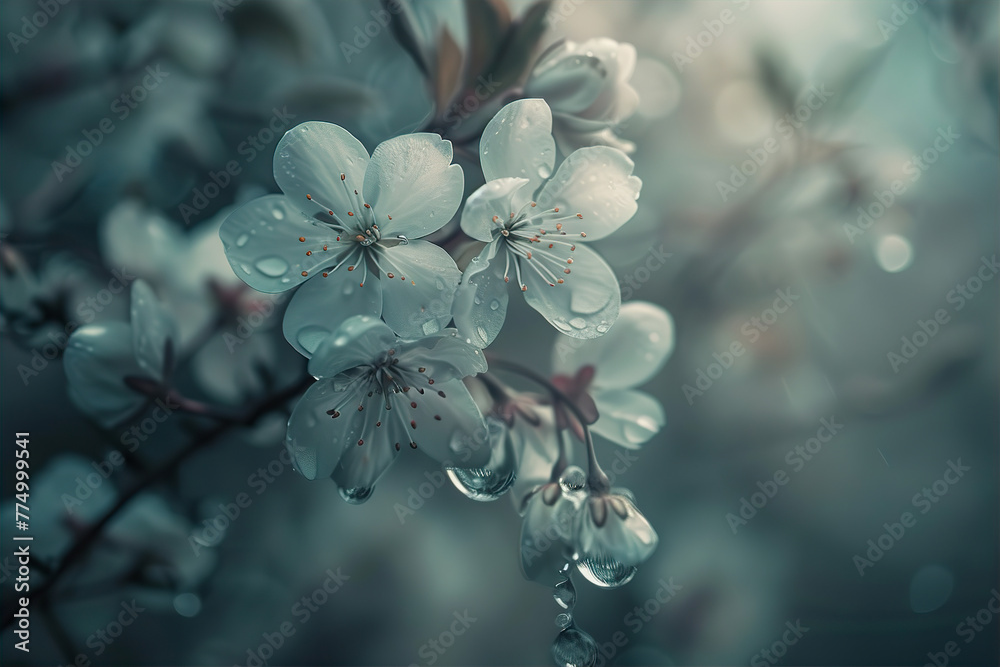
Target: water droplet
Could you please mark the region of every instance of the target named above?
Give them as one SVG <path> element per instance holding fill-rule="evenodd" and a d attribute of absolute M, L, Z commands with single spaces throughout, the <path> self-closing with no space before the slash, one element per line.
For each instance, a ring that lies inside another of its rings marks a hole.
<path fill-rule="evenodd" d="M 290 268 L 286 261 L 280 257 L 276 256 L 271 256 L 257 261 L 255 265 L 259 271 L 269 277 L 276 278 L 285 274 Z"/>
<path fill-rule="evenodd" d="M 339 488 L 338 490 L 342 498 L 350 504 L 361 504 L 367 501 L 373 493 L 374 487 L 357 487 L 355 488 Z"/>
<path fill-rule="evenodd" d="M 432 319 L 424 322 L 421 328 L 425 336 L 426 335 L 431 335 L 438 332 L 441 328 L 440 325 L 436 319 Z"/>
<path fill-rule="evenodd" d="M 571 319 L 569 323 L 573 327 L 577 329 L 584 329 L 587 325 L 587 321 L 581 317 L 576 317 Z"/>
<path fill-rule="evenodd" d="M 548 178 L 551 176 L 552 172 L 551 168 L 544 164 L 539 166 L 538 173 L 539 177 L 544 178 Z"/>
<path fill-rule="evenodd" d="M 445 283 L 442 279 L 438 278 L 435 282 L 435 287 L 438 291 L 442 291 L 445 287 Z"/>
<path fill-rule="evenodd" d="M 491 301 L 489 308 L 494 311 L 498 310 L 500 306 L 500 302 L 495 299 Z"/>
<path fill-rule="evenodd" d="M 564 629 L 568 627 L 572 624 L 573 620 L 571 615 L 567 613 L 559 613 L 555 618 L 555 625 L 561 629 Z"/>
<path fill-rule="evenodd" d="M 635 575 L 638 569 L 634 566 L 627 566 L 606 554 L 583 559 L 577 562 L 577 568 L 586 579 L 595 585 L 602 588 L 617 588 L 629 582 Z"/>
<path fill-rule="evenodd" d="M 471 499 L 484 502 L 496 500 L 504 494 L 513 484 L 516 479 L 516 474 L 514 468 L 504 471 L 497 471 L 486 468 L 449 468 L 445 469 L 449 478 L 459 491 Z"/>
<path fill-rule="evenodd" d="M 277 207 L 272 210 L 273 217 L 277 220 L 283 220 L 285 216 L 284 211 Z"/>
<path fill-rule="evenodd" d="M 477 325 L 476 332 L 482 342 L 485 343 L 489 340 L 487 332 L 483 327 Z"/>
<path fill-rule="evenodd" d="M 553 597 L 558 605 L 565 609 L 572 610 L 576 604 L 577 594 L 571 579 L 567 579 L 556 584 L 554 588 Z"/>
<path fill-rule="evenodd" d="M 560 632 L 553 643 L 551 653 L 554 660 L 559 667 L 590 667 L 596 663 L 598 650 L 595 640 L 589 635 L 572 624 Z"/>
<path fill-rule="evenodd" d="M 237 238 L 236 243 L 236 247 L 243 247 L 247 243 L 249 239 L 249 235 L 247 233 L 243 233 Z"/>
<path fill-rule="evenodd" d="M 557 319 L 552 321 L 552 323 L 555 327 L 561 331 L 566 332 L 573 330 L 568 323 L 561 319 Z"/>
<path fill-rule="evenodd" d="M 577 466 L 568 466 L 559 479 L 560 486 L 567 493 L 578 491 L 584 488 L 586 481 L 586 476 L 583 470 Z"/>
<path fill-rule="evenodd" d="M 602 322 L 603 323 L 599 324 L 596 328 L 597 332 L 603 334 L 607 332 L 610 328 L 611 327 L 607 324 Z"/>

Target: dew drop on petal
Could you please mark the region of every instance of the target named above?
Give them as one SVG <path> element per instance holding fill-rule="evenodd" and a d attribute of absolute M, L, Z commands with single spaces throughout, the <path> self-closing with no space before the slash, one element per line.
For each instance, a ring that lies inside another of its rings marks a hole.
<path fill-rule="evenodd" d="M 551 322 L 557 329 L 564 332 L 568 332 L 572 330 L 572 327 L 564 320 L 560 319 L 556 319 Z"/>
<path fill-rule="evenodd" d="M 562 629 L 569 627 L 572 623 L 572 616 L 567 613 L 559 613 L 555 618 L 555 622 L 556 626 Z"/>
<path fill-rule="evenodd" d="M 544 164 L 539 166 L 538 173 L 539 177 L 544 178 L 549 178 L 552 173 L 551 168 Z"/>
<path fill-rule="evenodd" d="M 270 256 L 257 261 L 255 265 L 260 272 L 269 277 L 277 278 L 285 274 L 290 268 L 287 262 L 279 256 Z"/>
<path fill-rule="evenodd" d="M 438 332 L 441 328 L 440 325 L 436 319 L 432 319 L 424 322 L 421 328 L 424 334 L 428 336 Z"/>
<path fill-rule="evenodd" d="M 598 651 L 596 643 L 590 635 L 584 632 L 572 624 L 560 632 L 553 643 L 551 653 L 555 663 L 561 667 L 589 667 L 595 664 Z"/>
<path fill-rule="evenodd" d="M 272 210 L 273 217 L 277 220 L 283 220 L 285 216 L 284 211 L 277 207 Z"/>
<path fill-rule="evenodd" d="M 629 582 L 635 575 L 638 567 L 632 566 L 627 566 L 606 554 L 581 559 L 577 564 L 577 568 L 586 579 L 595 585 L 602 588 L 617 588 Z"/>
<path fill-rule="evenodd" d="M 236 247 L 243 247 L 248 242 L 249 238 L 249 234 L 243 233 L 237 238 L 236 243 Z"/>
<path fill-rule="evenodd" d="M 583 329 L 587 326 L 587 322 L 584 318 L 580 317 L 575 317 L 568 322 L 573 327 L 577 329 Z"/>
<path fill-rule="evenodd" d="M 494 311 L 498 310 L 500 306 L 500 302 L 495 299 L 491 301 L 489 308 Z"/>

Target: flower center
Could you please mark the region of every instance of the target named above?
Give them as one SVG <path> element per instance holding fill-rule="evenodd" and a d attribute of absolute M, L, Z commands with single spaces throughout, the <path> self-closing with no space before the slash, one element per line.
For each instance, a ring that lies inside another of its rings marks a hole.
<path fill-rule="evenodd" d="M 586 232 L 572 232 L 572 224 L 584 218 L 581 213 L 567 214 L 558 207 L 537 212 L 537 202 L 531 201 L 516 212 L 511 211 L 506 219 L 493 215 L 492 222 L 498 226 L 507 251 L 504 278 L 505 282 L 510 282 L 510 269 L 513 262 L 515 275 L 522 292 L 527 292 L 527 286 L 522 278 L 522 263 L 526 271 L 529 267 L 551 287 L 564 284 L 571 272 L 570 266 L 574 261 L 570 254 L 577 248 L 574 242 L 560 238 L 565 236 L 586 238 Z"/>

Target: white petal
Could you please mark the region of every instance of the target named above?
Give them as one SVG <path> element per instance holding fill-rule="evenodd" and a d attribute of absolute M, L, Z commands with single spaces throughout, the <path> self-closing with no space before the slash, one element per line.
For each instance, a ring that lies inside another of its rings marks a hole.
<path fill-rule="evenodd" d="M 474 192 L 467 200 L 462 214 L 461 223 L 462 230 L 468 235 L 478 240 L 488 242 L 492 240 L 500 228 L 494 217 L 501 223 L 507 221 L 511 213 L 518 213 L 521 207 L 513 204 L 515 196 L 521 199 L 530 194 L 518 194 L 529 181 L 524 178 L 510 178 L 506 177 L 489 181 Z"/>
<path fill-rule="evenodd" d="M 634 390 L 621 389 L 619 390 L 596 390 L 592 393 L 599 415 L 598 421 L 590 427 L 593 432 L 618 444 L 630 448 L 638 448 L 659 432 L 665 423 L 666 418 L 662 407 L 658 401 L 646 393 Z"/>
<path fill-rule="evenodd" d="M 570 542 L 574 520 L 577 510 L 573 503 L 559 491 L 559 496 L 551 506 L 544 502 L 548 491 L 556 491 L 544 486 L 534 494 L 530 499 L 522 526 L 520 540 L 521 569 L 526 578 L 546 584 L 555 584 L 558 570 L 567 560 L 563 553 Z"/>
<path fill-rule="evenodd" d="M 184 249 L 184 238 L 178 226 L 132 198 L 121 202 L 110 210 L 102 222 L 100 232 L 101 254 L 107 264 L 112 267 L 127 266 L 139 275 L 152 279 L 170 279 L 168 272 Z M 141 259 L 136 253 L 141 248 Z"/>
<path fill-rule="evenodd" d="M 285 134 L 276 146 L 273 167 L 275 181 L 297 209 L 310 214 L 332 210 L 339 219 L 345 219 L 348 210 L 357 213 L 359 198 L 353 195 L 353 190 L 361 191 L 369 161 L 368 151 L 351 133 L 339 126 L 327 122 L 309 121 L 294 127 Z"/>
<path fill-rule="evenodd" d="M 602 337 L 586 341 L 575 341 L 557 338 L 553 352 L 553 371 L 558 374 L 572 376 L 582 367 L 589 365 L 595 367 L 594 385 L 606 389 L 623 389 L 639 386 L 648 381 L 660 371 L 673 350 L 675 338 L 673 321 L 669 313 L 657 305 L 641 301 L 632 301 L 622 305 L 618 319 L 608 332 Z"/>
<path fill-rule="evenodd" d="M 503 266 L 501 262 L 492 261 L 497 251 L 497 243 L 491 243 L 470 263 L 462 277 L 462 282 L 456 292 L 453 310 L 455 324 L 462 336 L 470 340 L 479 347 L 484 348 L 491 344 L 500 332 L 505 322 L 508 304 L 508 285 L 503 280 Z"/>
<path fill-rule="evenodd" d="M 411 239 L 422 237 L 437 230 L 450 221 L 460 206 L 464 191 L 464 178 L 461 166 L 452 164 L 452 143 L 432 133 L 418 133 L 395 137 L 380 144 L 373 153 L 364 182 L 364 195 L 374 211 L 383 235 L 393 237 L 401 235 Z"/>
<path fill-rule="evenodd" d="M 380 247 L 378 251 L 378 262 L 386 273 L 381 277 L 383 298 L 382 313 L 387 324 L 402 338 L 414 338 L 438 332 L 449 323 L 456 288 L 461 274 L 450 255 L 443 249 L 429 242 L 418 240 L 392 247 Z"/>
<path fill-rule="evenodd" d="M 309 363 L 309 373 L 318 378 L 329 378 L 358 367 L 370 365 L 381 360 L 387 351 L 393 347 L 397 339 L 388 326 L 379 319 L 367 316 L 355 316 L 347 320 L 317 346 Z"/>
<path fill-rule="evenodd" d="M 70 336 L 64 356 L 64 368 L 67 376 L 69 395 L 78 408 L 94 418 L 105 427 L 110 428 L 125 419 L 143 404 L 147 398 L 126 386 L 122 378 L 132 375 L 138 376 L 145 375 L 136 360 L 133 350 L 132 327 L 122 322 L 109 322 L 104 324 L 85 325 Z"/>
<path fill-rule="evenodd" d="M 176 328 L 172 317 L 162 306 L 151 288 L 145 281 L 137 280 L 133 283 L 131 294 L 131 324 L 133 340 L 133 349 L 136 360 L 146 375 L 159 380 L 163 379 L 165 346 L 169 339 L 173 346 L 177 345 Z"/>
<path fill-rule="evenodd" d="M 551 263 L 543 263 L 537 255 L 530 260 L 520 260 L 521 274 L 527 288 L 524 294 L 527 303 L 546 318 L 561 333 L 574 338 L 595 338 L 607 332 L 618 316 L 621 300 L 620 290 L 616 277 L 608 265 L 596 252 L 581 244 L 576 246 L 576 251 L 566 253 L 574 260 L 573 265 L 564 265 L 571 270 L 570 274 L 562 273 L 559 268 L 549 268 L 565 282 L 551 286 L 549 276 L 532 268 L 532 261 L 540 267 L 553 267 Z M 538 248 L 535 253 L 549 252 Z"/>
<path fill-rule="evenodd" d="M 578 516 L 577 545 L 581 552 L 587 556 L 596 557 L 607 555 L 627 566 L 638 565 L 647 559 L 655 549 L 658 542 L 658 536 L 649 523 L 629 499 L 623 496 L 607 496 L 589 499 Z M 594 511 L 596 505 L 603 503 L 604 507 L 602 514 L 606 517 L 603 524 L 598 526 L 595 520 Z M 612 508 L 612 502 L 620 508 L 624 508 L 626 516 L 622 517 Z"/>
<path fill-rule="evenodd" d="M 286 446 L 296 467 L 309 480 L 330 476 L 335 468 L 343 450 L 352 439 L 356 441 L 358 432 L 363 431 L 365 415 L 356 409 L 361 391 L 357 384 L 349 384 L 345 387 L 338 387 L 333 381 L 323 380 L 310 387 L 295 407 L 288 423 Z M 331 415 L 334 410 L 340 413 L 336 418 Z"/>
<path fill-rule="evenodd" d="M 565 231 L 572 235 L 586 234 L 587 241 L 597 240 L 607 236 L 618 229 L 635 214 L 642 183 L 638 177 L 631 175 L 635 165 L 630 158 L 619 150 L 603 146 L 575 150 L 560 166 L 554 177 L 545 185 L 537 200 L 538 205 L 542 210 L 558 207 L 569 215 L 580 214 L 583 219 L 573 219 L 565 223 Z"/>
<path fill-rule="evenodd" d="M 480 143 L 480 154 L 483 173 L 487 181 L 505 177 L 525 178 L 529 180 L 529 185 L 518 192 L 514 202 L 518 207 L 529 201 L 538 188 L 552 173 L 555 162 L 555 143 L 551 133 L 552 127 L 552 114 L 547 104 L 541 99 L 526 99 L 513 102 L 503 107 L 485 128 Z"/>
<path fill-rule="evenodd" d="M 342 267 L 326 276 L 306 281 L 295 293 L 289 303 L 282 322 L 282 330 L 287 341 L 302 355 L 310 358 L 321 342 L 349 318 L 356 315 L 366 315 L 376 318 L 380 317 L 382 309 L 382 290 L 379 278 L 369 275 L 362 287 L 356 278 L 357 271 L 349 272 Z"/>
<path fill-rule="evenodd" d="M 532 74 L 525 86 L 525 94 L 530 97 L 544 98 L 553 111 L 568 113 L 582 112 L 591 106 L 605 86 L 608 78 L 614 74 L 599 57 L 573 54 L 565 45 L 561 52 L 545 59 Z"/>
<path fill-rule="evenodd" d="M 480 349 L 459 336 L 458 331 L 449 328 L 437 333 L 411 341 L 400 341 L 396 347 L 396 356 L 404 368 L 424 368 L 426 377 L 439 381 L 459 379 L 487 371 L 487 363 Z"/>
<path fill-rule="evenodd" d="M 488 432 L 480 412 L 461 380 L 450 380 L 432 385 L 421 394 L 414 386 L 407 392 L 393 395 L 393 413 L 405 427 L 407 441 L 401 441 L 401 446 L 409 446 L 408 442 L 415 442 L 418 449 L 441 463 L 466 467 L 482 466 L 489 459 Z M 455 452 L 450 446 L 453 442 L 464 447 L 462 451 Z"/>
<path fill-rule="evenodd" d="M 379 420 L 379 415 L 373 413 L 364 415 L 363 429 L 356 433 L 352 432 L 352 440 L 347 442 L 339 461 L 331 476 L 341 491 L 341 495 L 351 503 L 358 504 L 367 500 L 370 496 L 377 482 L 389 468 L 398 454 L 393 444 L 394 440 L 388 432 L 389 424 Z M 381 419 L 387 418 L 383 412 Z M 383 425 L 376 426 L 377 422 Z"/>
<path fill-rule="evenodd" d="M 283 292 L 322 272 L 324 268 L 334 266 L 348 253 L 359 253 L 359 244 L 345 238 L 339 243 L 335 231 L 317 220 L 306 216 L 283 195 L 269 195 L 251 201 L 231 213 L 220 228 L 220 235 L 230 264 L 237 275 L 252 288 L 265 293 Z"/>

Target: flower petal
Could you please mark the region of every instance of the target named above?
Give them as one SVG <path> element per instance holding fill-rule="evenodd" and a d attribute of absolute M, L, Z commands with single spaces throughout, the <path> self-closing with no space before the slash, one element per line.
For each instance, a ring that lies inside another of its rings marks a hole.
<path fill-rule="evenodd" d="M 162 306 L 150 286 L 144 280 L 137 280 L 132 284 L 131 297 L 131 311 L 132 347 L 138 364 L 145 374 L 158 380 L 163 380 L 165 356 L 165 347 L 168 340 L 172 341 L 173 346 L 177 344 L 176 328 L 172 317 Z"/>
<path fill-rule="evenodd" d="M 607 332 L 618 316 L 621 300 L 617 279 L 611 269 L 598 254 L 584 245 L 578 245 L 571 254 L 574 263 L 569 267 L 571 274 L 560 274 L 565 283 L 551 286 L 547 276 L 532 268 L 532 262 L 542 262 L 537 258 L 530 260 L 521 260 L 521 274 L 527 288 L 524 294 L 527 303 L 546 318 L 557 330 L 573 338 L 595 338 Z"/>
<path fill-rule="evenodd" d="M 590 427 L 593 432 L 624 447 L 636 449 L 661 430 L 666 420 L 662 405 L 651 396 L 641 391 L 621 389 L 620 390 L 594 391 L 594 399 L 599 415 L 598 421 Z"/>
<path fill-rule="evenodd" d="M 487 371 L 487 363 L 480 349 L 459 336 L 457 330 L 449 328 L 437 333 L 411 341 L 401 341 L 397 346 L 396 356 L 404 368 L 425 368 L 423 374 L 437 382 L 463 378 Z"/>
<path fill-rule="evenodd" d="M 451 142 L 431 133 L 417 133 L 392 138 L 379 145 L 373 153 L 364 182 L 364 196 L 376 213 L 376 220 L 385 235 L 393 236 L 403 235 L 411 239 L 422 237 L 439 229 L 451 220 L 461 203 L 464 193 L 464 176 L 461 166 L 451 163 L 453 154 Z"/>
<path fill-rule="evenodd" d="M 309 358 L 326 338 L 350 317 L 357 315 L 366 315 L 376 318 L 380 317 L 382 309 L 382 288 L 379 279 L 374 276 L 369 276 L 362 287 L 354 275 L 342 267 L 326 276 L 307 281 L 295 292 L 284 314 L 282 329 L 286 340 L 301 354 Z"/>
<path fill-rule="evenodd" d="M 273 167 L 275 181 L 296 208 L 308 214 L 333 210 L 338 219 L 344 219 L 348 211 L 357 212 L 359 198 L 353 195 L 353 190 L 361 190 L 369 162 L 369 155 L 363 144 L 344 128 L 328 122 L 310 121 L 301 124 L 286 132 L 275 148 Z"/>
<path fill-rule="evenodd" d="M 568 547 L 572 538 L 572 529 L 577 509 L 559 488 L 557 483 L 552 483 L 542 487 L 533 494 L 528 503 L 520 535 L 520 560 L 522 572 L 527 579 L 545 584 L 553 584 L 560 579 L 558 575 L 559 570 L 568 559 L 564 552 Z M 554 503 L 547 503 L 554 498 Z"/>
<path fill-rule="evenodd" d="M 455 291 L 461 274 L 450 255 L 443 249 L 429 242 L 417 240 L 390 247 L 379 247 L 377 252 L 379 265 L 387 273 L 382 276 L 383 304 L 382 315 L 388 325 L 402 338 L 415 338 L 440 331 L 450 320 Z"/>
<path fill-rule="evenodd" d="M 269 195 L 251 201 L 232 212 L 221 226 L 220 234 L 228 260 L 237 276 L 257 291 L 268 293 L 282 292 L 294 287 L 327 267 L 333 266 L 350 252 L 358 252 L 360 246 L 352 240 L 337 241 L 337 232 L 317 220 L 306 216 L 283 195 Z"/>
<path fill-rule="evenodd" d="M 658 373 L 673 351 L 675 337 L 673 320 L 668 312 L 655 304 L 641 301 L 632 301 L 622 305 L 618 319 L 605 335 L 585 342 L 557 339 L 553 351 L 553 369 L 556 374 L 573 376 L 582 366 L 594 366 L 595 372 L 594 385 L 603 389 L 624 389 L 642 385 Z"/>
<path fill-rule="evenodd" d="M 350 503 L 357 504 L 365 502 L 371 495 L 377 482 L 389 468 L 399 453 L 390 441 L 385 439 L 388 435 L 383 432 L 387 425 L 375 426 L 377 415 L 373 411 L 364 417 L 364 428 L 358 432 L 358 437 L 348 442 L 338 463 L 330 476 L 339 488 L 341 496 Z M 363 443 L 357 444 L 359 440 Z"/>
<path fill-rule="evenodd" d="M 577 520 L 576 543 L 578 548 L 585 557 L 600 558 L 609 556 L 625 566 L 636 566 L 650 557 L 658 542 L 658 535 L 628 497 L 617 495 L 590 497 L 579 514 Z"/>
<path fill-rule="evenodd" d="M 538 206 L 544 209 L 559 207 L 571 215 L 576 214 L 582 215 L 582 219 L 571 219 L 565 226 L 570 235 L 585 233 L 588 241 L 598 240 L 607 236 L 618 229 L 634 215 L 642 183 L 638 177 L 632 175 L 634 162 L 620 150 L 604 146 L 577 149 L 562 163 L 553 178 L 547 182 L 537 199 Z"/>
<path fill-rule="evenodd" d="M 462 230 L 468 235 L 478 240 L 488 242 L 492 240 L 500 228 L 494 220 L 496 217 L 501 222 L 506 221 L 511 213 L 517 213 L 520 208 L 512 203 L 516 195 L 522 199 L 531 194 L 517 195 L 523 186 L 529 183 L 528 179 L 505 177 L 489 181 L 474 192 L 467 200 L 462 214 L 461 223 Z"/>
<path fill-rule="evenodd" d="M 485 128 L 480 143 L 481 164 L 485 179 L 489 181 L 505 177 L 527 178 L 530 185 L 516 192 L 515 203 L 519 207 L 530 200 L 541 184 L 552 174 L 555 162 L 555 144 L 552 134 L 552 115 L 548 105 L 542 99 L 526 99 L 513 102 L 503 107 Z"/>
<path fill-rule="evenodd" d="M 70 336 L 64 356 L 64 366 L 67 378 L 69 396 L 80 410 L 91 416 L 103 426 L 109 428 L 122 421 L 136 410 L 146 401 L 146 397 L 133 391 L 124 382 L 123 377 L 144 374 L 134 356 L 132 328 L 123 322 L 85 325 Z"/>
<path fill-rule="evenodd" d="M 305 478 L 312 480 L 329 476 L 337 465 L 343 451 L 364 427 L 365 415 L 357 410 L 355 405 L 361 394 L 360 380 L 340 384 L 327 380 L 316 382 L 308 389 L 295 407 L 289 420 L 285 444 L 295 466 Z"/>
<path fill-rule="evenodd" d="M 437 383 L 420 394 L 414 387 L 408 392 L 392 395 L 393 410 L 406 428 L 407 442 L 401 442 L 404 447 L 410 442 L 415 442 L 418 448 L 436 460 L 445 464 L 472 467 L 484 465 L 490 458 L 488 432 L 480 412 L 463 382 L 458 379 Z M 453 443 L 459 447 L 459 452 L 452 449 Z"/>
<path fill-rule="evenodd" d="M 503 267 L 500 263 L 491 261 L 497 252 L 497 243 L 491 243 L 470 263 L 462 277 L 462 282 L 457 289 L 453 306 L 453 317 L 460 334 L 478 346 L 484 348 L 491 344 L 500 332 L 505 322 L 509 298 L 507 285 L 503 280 Z"/>
<path fill-rule="evenodd" d="M 397 338 L 385 323 L 374 317 L 361 315 L 349 318 L 315 348 L 308 369 L 310 374 L 318 378 L 331 378 L 339 374 L 361 366 L 366 366 L 378 360 L 395 345 Z"/>
<path fill-rule="evenodd" d="M 573 43 L 565 43 L 560 50 L 547 57 L 536 67 L 525 86 L 525 94 L 530 97 L 544 98 L 552 110 L 557 112 L 574 113 L 583 111 L 592 105 L 605 86 L 610 73 L 604 62 L 599 57 L 582 55 L 572 56 Z"/>

